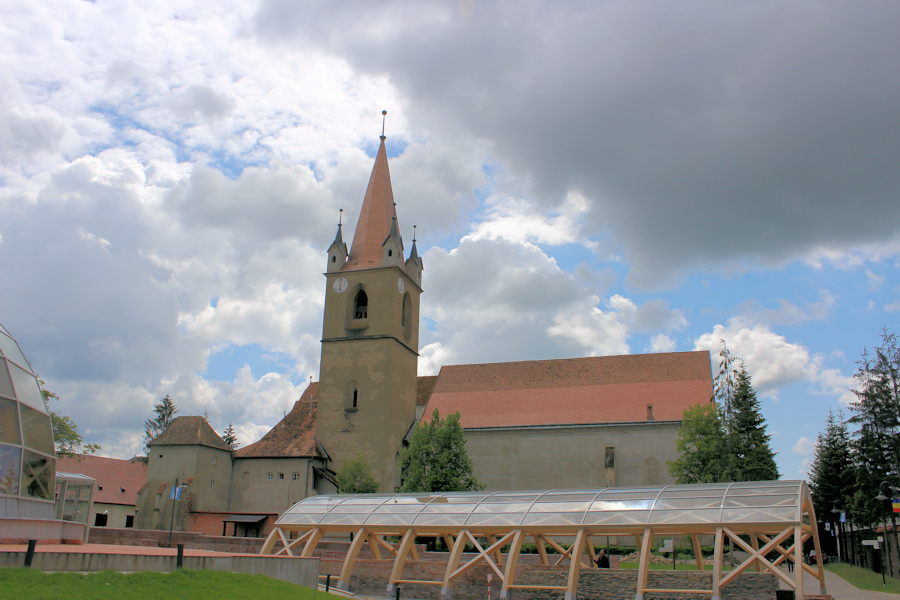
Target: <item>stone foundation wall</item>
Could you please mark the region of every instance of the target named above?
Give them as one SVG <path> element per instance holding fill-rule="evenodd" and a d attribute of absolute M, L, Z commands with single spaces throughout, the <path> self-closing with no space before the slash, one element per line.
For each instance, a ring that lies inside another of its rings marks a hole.
<path fill-rule="evenodd" d="M 580 570 L 577 598 L 581 600 L 634 600 L 637 586 L 637 570 L 585 569 Z M 392 561 L 357 560 L 348 589 L 358 595 L 386 596 Z M 778 583 L 774 575 L 762 573 L 742 574 L 733 584 L 721 589 L 723 600 L 774 600 Z M 485 600 L 487 596 L 487 575 L 494 572 L 489 566 L 480 562 L 454 581 L 451 588 L 453 600 Z M 712 575 L 708 572 L 674 571 L 650 571 L 649 585 L 656 588 L 681 589 L 711 589 Z M 519 563 L 515 584 L 550 585 L 564 586 L 568 571 L 568 566 L 545 566 Z M 447 562 L 437 560 L 407 561 L 402 579 L 440 581 L 443 577 Z M 440 599 L 441 585 L 403 583 L 400 598 Z M 558 600 L 565 592 L 561 590 L 534 590 L 514 589 L 509 592 L 509 600 Z M 336 586 L 342 563 L 339 559 L 321 559 L 319 576 L 332 575 L 332 585 Z M 645 594 L 646 600 L 709 600 L 709 594 Z M 495 575 L 491 588 L 491 598 L 499 597 L 500 583 Z"/>

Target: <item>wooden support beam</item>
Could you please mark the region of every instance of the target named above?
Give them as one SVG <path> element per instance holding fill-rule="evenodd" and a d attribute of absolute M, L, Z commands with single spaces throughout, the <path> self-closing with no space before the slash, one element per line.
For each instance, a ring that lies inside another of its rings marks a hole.
<path fill-rule="evenodd" d="M 468 534 L 467 530 L 463 530 L 458 533 L 452 548 L 446 569 L 441 592 L 442 599 L 449 597 L 452 572 L 455 572 L 459 563 L 468 538 Z"/>
<path fill-rule="evenodd" d="M 546 544 L 543 536 L 535 534 L 533 537 L 541 560 L 541 565 L 549 565 L 548 556 L 546 550 Z"/>
<path fill-rule="evenodd" d="M 704 563 L 702 553 L 702 547 L 700 543 L 699 536 L 695 534 L 691 534 L 691 538 L 695 559 L 695 563 L 698 570 L 704 570 Z"/>
<path fill-rule="evenodd" d="M 368 536 L 365 528 L 361 528 L 356 533 L 343 563 L 337 587 L 342 590 L 347 591 L 349 590 L 350 577 L 359 553 Z"/>
<path fill-rule="evenodd" d="M 271 531 L 263 545 L 259 553 L 260 555 L 272 554 L 275 545 L 279 539 L 278 532 L 279 528 L 277 527 Z"/>
<path fill-rule="evenodd" d="M 577 585 L 579 572 L 581 566 L 581 559 L 586 537 L 583 529 L 580 529 L 576 535 L 575 541 L 570 548 L 571 553 L 567 584 L 566 589 L 565 600 L 576 600 Z"/>
<path fill-rule="evenodd" d="M 387 586 L 387 595 L 390 596 L 393 594 L 396 583 L 400 580 L 405 563 L 409 552 L 410 546 L 414 546 L 415 538 L 415 529 L 407 529 L 397 547 L 396 555 Z"/>
<path fill-rule="evenodd" d="M 649 528 L 644 530 L 641 542 L 641 547 L 636 596 L 636 600 L 643 600 L 644 595 L 644 591 L 647 587 L 651 546 L 653 536 L 652 532 Z"/>
<path fill-rule="evenodd" d="M 521 529 L 515 530 L 507 557 L 507 561 L 500 593 L 501 600 L 505 600 L 508 594 L 508 590 L 513 586 L 517 566 L 522 544 L 525 538 L 525 536 Z"/>
<path fill-rule="evenodd" d="M 712 582 L 712 600 L 718 600 L 721 598 L 720 589 L 720 585 L 722 574 L 724 547 L 724 536 L 721 526 L 716 529 L 714 548 L 714 560 Z"/>
<path fill-rule="evenodd" d="M 294 556 L 291 550 L 289 542 L 284 535 L 283 531 L 280 527 L 276 529 L 279 537 L 282 542 L 284 547 L 282 551 L 286 553 L 290 556 Z"/>

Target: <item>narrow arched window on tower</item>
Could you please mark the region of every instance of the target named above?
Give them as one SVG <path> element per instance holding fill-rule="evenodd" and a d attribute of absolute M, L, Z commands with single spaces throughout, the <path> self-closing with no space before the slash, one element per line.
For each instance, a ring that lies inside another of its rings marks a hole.
<path fill-rule="evenodd" d="M 367 311 L 368 301 L 367 296 L 364 290 L 360 290 L 355 297 L 354 306 L 354 319 L 367 319 Z"/>
<path fill-rule="evenodd" d="M 391 257 L 392 255 L 392 249 L 388 249 L 388 257 Z"/>
<path fill-rule="evenodd" d="M 410 295 L 408 292 L 404 296 L 402 302 L 402 309 L 401 320 L 404 336 L 408 339 L 410 338 L 411 330 L 411 313 L 412 311 Z"/>
<path fill-rule="evenodd" d="M 358 408 L 358 390 L 354 389 L 352 393 L 352 407 L 354 408 Z"/>

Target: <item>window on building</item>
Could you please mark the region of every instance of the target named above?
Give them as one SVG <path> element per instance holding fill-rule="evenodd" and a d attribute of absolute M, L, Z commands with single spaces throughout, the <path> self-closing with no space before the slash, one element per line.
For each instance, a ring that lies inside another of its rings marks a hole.
<path fill-rule="evenodd" d="M 401 320 L 404 336 L 408 339 L 411 333 L 411 313 L 412 311 L 410 295 L 407 291 L 403 298 L 402 305 L 402 313 Z"/>
<path fill-rule="evenodd" d="M 282 473 L 278 473 L 278 480 L 283 480 L 284 478 L 284 474 Z"/>
<path fill-rule="evenodd" d="M 134 515 L 126 515 L 125 522 L 125 528 L 133 528 L 134 524 Z"/>
<path fill-rule="evenodd" d="M 354 408 L 358 408 L 358 390 L 354 389 L 352 393 L 352 407 Z"/>
<path fill-rule="evenodd" d="M 388 249 L 388 257 L 391 257 L 392 255 L 392 249 Z"/>
<path fill-rule="evenodd" d="M 368 302 L 367 295 L 364 290 L 359 290 L 354 301 L 354 319 L 367 319 L 367 314 Z"/>
<path fill-rule="evenodd" d="M 654 419 L 653 410 L 653 406 L 651 405 L 647 405 L 647 421 L 653 421 Z"/>
<path fill-rule="evenodd" d="M 214 489 L 214 480 L 211 480 L 209 483 L 209 487 L 210 489 Z"/>
<path fill-rule="evenodd" d="M 273 472 L 272 474 L 271 472 L 266 474 L 266 479 L 269 480 L 273 480 Z"/>
<path fill-rule="evenodd" d="M 217 462 L 217 456 L 213 455 L 212 458 L 211 462 L 214 466 Z"/>
<path fill-rule="evenodd" d="M 615 468 L 615 447 L 605 447 L 605 468 Z"/>
<path fill-rule="evenodd" d="M 292 481 L 293 479 L 295 481 L 300 479 L 299 473 L 295 472 L 293 473 L 292 474 Z"/>
<path fill-rule="evenodd" d="M 94 527 L 106 527 L 108 520 L 108 513 L 97 513 L 95 516 Z"/>

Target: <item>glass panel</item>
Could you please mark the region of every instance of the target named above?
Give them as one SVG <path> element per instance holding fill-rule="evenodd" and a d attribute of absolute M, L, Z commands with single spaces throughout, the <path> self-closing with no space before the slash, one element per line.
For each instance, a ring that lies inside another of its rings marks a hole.
<path fill-rule="evenodd" d="M 679 509 L 692 510 L 702 508 L 707 508 L 720 507 L 722 502 L 722 496 L 711 498 L 704 497 L 686 498 L 662 498 L 658 500 L 655 506 L 656 509 Z"/>
<path fill-rule="evenodd" d="M 651 522 L 656 524 L 671 523 L 709 523 L 718 522 L 721 510 L 717 509 L 693 510 L 688 511 L 682 510 L 669 511 L 665 510 L 653 510 L 651 518 Z"/>
<path fill-rule="evenodd" d="M 20 467 L 21 449 L 4 446 L 0 445 L 0 494 L 18 495 L 19 485 L 19 473 Z"/>
<path fill-rule="evenodd" d="M 25 405 L 21 405 L 21 410 L 22 426 L 24 441 L 24 445 L 35 450 L 48 454 L 54 454 L 53 438 L 51 421 L 49 415 L 37 411 Z"/>
<path fill-rule="evenodd" d="M 390 502 L 376 508 L 373 512 L 377 514 L 382 513 L 390 513 L 394 514 L 403 513 L 417 513 L 423 509 L 422 505 L 396 504 Z"/>
<path fill-rule="evenodd" d="M 20 439 L 18 418 L 17 403 L 13 400 L 9 400 L 0 398 L 0 442 L 19 444 L 21 443 Z"/>
<path fill-rule="evenodd" d="M 526 512 L 531 507 L 531 503 L 520 502 L 518 503 L 496 503 L 491 502 L 487 503 L 483 503 L 477 506 L 474 512 L 479 513 L 507 513 L 514 512 L 519 513 Z"/>
<path fill-rule="evenodd" d="M 17 398 L 19 401 L 42 411 L 46 410 L 41 392 L 35 377 L 26 371 L 10 363 L 8 363 Z"/>
<path fill-rule="evenodd" d="M 653 507 L 654 501 L 645 499 L 627 499 L 629 500 L 611 501 L 596 501 L 591 504 L 590 512 L 605 511 L 614 511 L 648 510 Z"/>
<path fill-rule="evenodd" d="M 498 526 L 502 525 L 509 526 L 518 526 L 522 521 L 523 514 L 471 514 L 464 524 L 467 526 Z"/>
<path fill-rule="evenodd" d="M 551 525 L 564 524 L 577 525 L 582 523 L 583 513 L 574 514 L 558 513 L 532 513 L 525 517 L 523 525 L 535 526 L 538 525 Z"/>
<path fill-rule="evenodd" d="M 343 515 L 332 515 L 334 514 L 326 516 L 328 517 L 319 522 L 324 525 L 361 525 L 364 523 L 366 515 L 351 514 Z"/>
<path fill-rule="evenodd" d="M 730 508 L 739 507 L 751 507 L 776 505 L 785 506 L 796 506 L 798 501 L 796 495 L 756 495 L 752 496 L 744 495 L 737 496 L 729 495 L 726 501 L 726 507 Z"/>
<path fill-rule="evenodd" d="M 542 502 L 537 504 L 533 507 L 532 512 L 573 512 L 578 511 L 583 512 L 589 510 L 593 504 L 588 501 L 583 502 Z"/>
<path fill-rule="evenodd" d="M 21 495 L 49 500 L 53 500 L 54 476 L 54 459 L 25 450 L 24 455 Z"/>
<path fill-rule="evenodd" d="M 317 524 L 320 520 L 320 515 L 308 515 L 292 513 L 286 513 L 277 520 L 277 524 L 282 525 L 300 524 L 307 525 Z"/>
<path fill-rule="evenodd" d="M 594 500 L 598 493 L 582 492 L 580 493 L 550 493 L 546 494 L 540 498 L 539 503 L 552 502 L 565 502 L 588 501 Z"/>
<path fill-rule="evenodd" d="M 7 369 L 7 363 L 5 359 L 0 358 L 0 396 L 5 396 L 9 398 L 15 398 L 15 397 L 9 373 Z"/>
<path fill-rule="evenodd" d="M 785 507 L 783 508 L 761 509 L 746 510 L 748 509 L 735 509 L 723 511 L 723 522 L 795 522 L 797 517 L 797 509 L 793 507 Z"/>
<path fill-rule="evenodd" d="M 23 366 L 30 367 L 24 357 L 15 341 L 4 333 L 0 332 L 0 349 L 7 358 Z"/>
<path fill-rule="evenodd" d="M 469 513 L 475 509 L 476 505 L 471 503 L 459 504 L 433 503 L 428 505 L 423 509 L 422 513 Z"/>
<path fill-rule="evenodd" d="M 366 525 L 377 525 L 381 524 L 396 525 L 411 525 L 415 518 L 415 513 L 397 514 L 387 514 L 383 513 L 370 515 L 365 521 Z"/>
<path fill-rule="evenodd" d="M 605 524 L 621 524 L 625 525 L 634 524 L 646 524 L 650 515 L 650 511 L 627 511 L 623 512 L 605 512 L 589 513 L 585 519 L 584 525 Z"/>
<path fill-rule="evenodd" d="M 453 526 L 462 527 L 468 514 L 419 514 L 415 519 L 414 524 L 418 526 L 430 525 L 441 526 Z"/>

